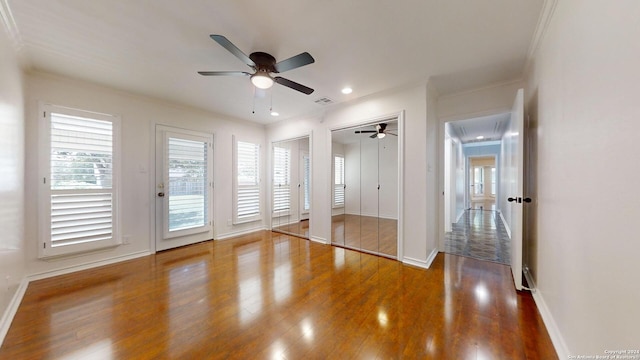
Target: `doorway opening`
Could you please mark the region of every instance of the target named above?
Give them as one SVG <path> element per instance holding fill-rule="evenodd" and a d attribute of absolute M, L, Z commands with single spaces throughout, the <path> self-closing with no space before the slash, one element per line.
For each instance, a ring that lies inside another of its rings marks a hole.
<path fill-rule="evenodd" d="M 444 227 L 445 231 L 443 248 L 446 253 L 506 264 L 510 264 L 510 238 L 502 221 L 498 198 L 501 194 L 500 179 L 505 169 L 501 166 L 502 140 L 510 120 L 510 113 L 495 115 L 445 123 L 444 176 L 445 180 L 444 195 L 445 206 Z"/>

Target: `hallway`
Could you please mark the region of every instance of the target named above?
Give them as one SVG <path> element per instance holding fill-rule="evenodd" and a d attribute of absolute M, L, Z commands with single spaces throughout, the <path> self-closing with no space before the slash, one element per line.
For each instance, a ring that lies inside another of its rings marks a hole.
<path fill-rule="evenodd" d="M 465 210 L 464 214 L 457 223 L 454 223 L 452 232 L 445 234 L 445 252 L 449 254 L 459 255 L 469 257 L 480 260 L 495 262 L 503 264 L 510 264 L 510 239 L 502 222 L 499 218 L 499 212 L 488 210 L 483 206 Z"/>

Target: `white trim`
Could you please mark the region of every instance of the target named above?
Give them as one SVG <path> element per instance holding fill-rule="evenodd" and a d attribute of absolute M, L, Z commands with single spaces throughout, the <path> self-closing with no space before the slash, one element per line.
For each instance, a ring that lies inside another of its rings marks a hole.
<path fill-rule="evenodd" d="M 425 269 L 429 269 L 430 268 L 438 253 L 439 253 L 438 248 L 434 248 L 427 257 L 427 259 L 425 260 L 421 260 L 409 257 L 404 257 L 401 261 L 406 264 L 415 266 L 420 267 Z"/>
<path fill-rule="evenodd" d="M 401 261 L 404 264 L 410 265 L 418 267 L 425 269 L 429 269 L 429 265 L 431 265 L 425 260 L 421 260 L 409 257 L 403 257 Z"/>
<path fill-rule="evenodd" d="M 438 253 L 439 252 L 437 248 L 434 248 L 431 252 L 427 258 L 426 263 L 428 268 L 430 268 Z"/>
<path fill-rule="evenodd" d="M 511 230 L 506 221 L 503 215 L 502 211 L 499 211 L 500 215 L 500 218 L 510 239 L 511 239 Z"/>
<path fill-rule="evenodd" d="M 0 320 L 0 347 L 2 345 L 23 298 L 27 289 L 29 282 L 26 276 L 21 282 L 13 296 Z"/>
<path fill-rule="evenodd" d="M 315 236 L 312 236 L 308 239 L 311 241 L 322 244 L 326 245 L 330 245 L 330 243 L 325 239 L 324 238 Z"/>
<path fill-rule="evenodd" d="M 533 62 L 535 56 L 546 33 L 556 8 L 558 0 L 544 0 L 544 1 L 537 24 L 532 37 L 528 51 L 523 73 L 526 74 Z"/>
<path fill-rule="evenodd" d="M 557 324 L 545 302 L 542 294 L 537 288 L 536 291 L 532 291 L 532 295 L 541 316 L 555 349 L 557 355 L 559 359 L 568 359 L 570 352 Z"/>
<path fill-rule="evenodd" d="M 145 250 L 124 255 L 114 257 L 107 259 L 89 262 L 77 265 L 70 266 L 54 270 L 28 275 L 27 277 L 29 281 L 39 280 L 80 271 L 121 262 L 138 258 L 151 255 L 150 251 Z"/>
<path fill-rule="evenodd" d="M 270 230 L 263 226 L 261 227 L 253 228 L 245 230 L 238 231 L 234 231 L 222 234 L 220 234 L 213 240 L 223 240 L 248 234 L 260 231 L 270 231 Z"/>
<path fill-rule="evenodd" d="M 1 19 L 7 34 L 12 44 L 17 51 L 19 51 L 24 47 L 24 43 L 21 37 L 19 29 L 16 23 L 11 10 L 8 0 L 0 0 L 0 19 Z"/>

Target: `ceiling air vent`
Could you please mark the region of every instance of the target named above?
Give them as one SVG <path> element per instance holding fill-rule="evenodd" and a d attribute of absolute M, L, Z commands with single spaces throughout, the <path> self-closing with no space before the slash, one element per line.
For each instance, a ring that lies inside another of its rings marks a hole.
<path fill-rule="evenodd" d="M 313 101 L 317 104 L 322 105 L 328 105 L 333 103 L 335 102 L 331 99 L 327 97 L 323 97 Z"/>

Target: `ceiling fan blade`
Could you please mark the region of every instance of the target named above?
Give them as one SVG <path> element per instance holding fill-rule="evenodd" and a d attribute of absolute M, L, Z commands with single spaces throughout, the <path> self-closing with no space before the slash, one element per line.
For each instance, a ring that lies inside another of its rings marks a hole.
<path fill-rule="evenodd" d="M 365 133 L 377 133 L 377 131 L 371 130 L 356 130 L 355 132 L 356 134 Z"/>
<path fill-rule="evenodd" d="M 250 76 L 251 74 L 247 72 L 237 71 L 199 71 L 198 74 L 205 76 Z"/>
<path fill-rule="evenodd" d="M 290 80 L 280 77 L 274 77 L 274 81 L 281 85 L 285 86 L 303 93 L 307 95 L 309 95 L 314 92 L 314 89 L 305 86 Z"/>
<path fill-rule="evenodd" d="M 274 65 L 275 69 L 277 73 L 281 73 L 290 70 L 310 64 L 315 62 L 314 58 L 307 52 L 305 52 L 279 62 Z"/>
<path fill-rule="evenodd" d="M 370 136 L 369 137 L 373 139 L 374 139 L 378 136 L 376 131 L 376 134 L 374 134 Z"/>
<path fill-rule="evenodd" d="M 250 67 L 255 68 L 256 64 L 245 54 L 225 37 L 221 35 L 213 35 L 213 34 L 209 36 L 219 44 Z"/>
<path fill-rule="evenodd" d="M 385 134 L 395 136 L 397 137 L 399 135 L 389 132 L 385 132 Z"/>

